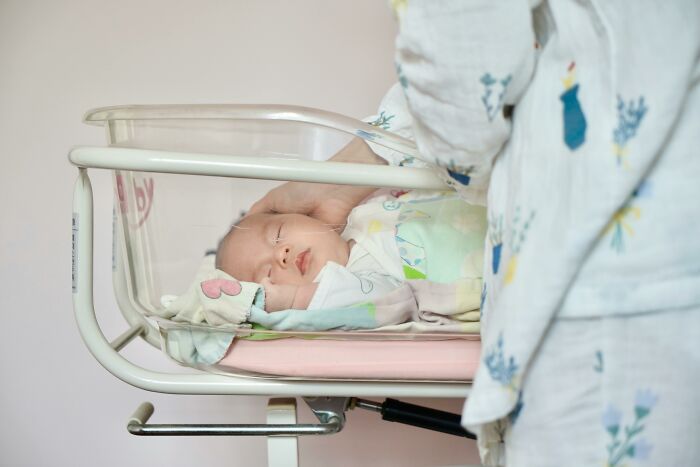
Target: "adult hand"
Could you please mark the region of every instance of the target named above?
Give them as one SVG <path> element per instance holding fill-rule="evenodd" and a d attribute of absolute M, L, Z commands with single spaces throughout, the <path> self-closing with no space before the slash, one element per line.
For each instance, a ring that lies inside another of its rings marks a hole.
<path fill-rule="evenodd" d="M 270 191 L 250 208 L 250 214 L 263 212 L 296 213 L 307 215 L 328 224 L 339 225 L 344 225 L 351 210 L 363 199 L 372 192 L 374 188 L 313 183 L 293 182 L 288 182 Z"/>
<path fill-rule="evenodd" d="M 308 215 L 329 224 L 344 225 L 351 210 L 361 201 L 376 189 L 371 187 L 298 182 L 288 182 L 270 191 L 250 208 L 250 214 L 265 212 L 296 213 Z M 347 162 L 377 164 L 387 164 L 384 160 L 375 155 L 363 140 L 355 138 L 329 160 L 336 162 Z"/>

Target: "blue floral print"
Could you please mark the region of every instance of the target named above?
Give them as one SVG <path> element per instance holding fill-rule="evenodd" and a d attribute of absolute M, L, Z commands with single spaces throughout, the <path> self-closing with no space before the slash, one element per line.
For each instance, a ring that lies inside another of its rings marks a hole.
<path fill-rule="evenodd" d="M 484 92 L 481 98 L 481 100 L 485 108 L 488 119 L 491 122 L 502 108 L 505 92 L 512 79 L 512 75 L 510 73 L 501 79 L 496 78 L 487 72 L 481 76 L 480 81 L 484 88 Z M 500 89 L 497 95 L 496 93 L 496 89 L 498 85 L 500 85 Z"/>
<path fill-rule="evenodd" d="M 416 165 L 415 161 L 415 157 L 411 156 L 405 156 L 399 163 L 398 165 L 403 167 L 404 166 L 411 167 Z"/>
<path fill-rule="evenodd" d="M 633 423 L 624 427 L 624 431 L 620 431 L 622 420 L 622 412 L 612 404 L 608 406 L 602 416 L 602 422 L 612 441 L 607 445 L 608 457 L 606 467 L 619 467 L 624 458 L 644 460 L 648 459 L 653 446 L 647 439 L 638 436 L 645 430 L 645 426 L 642 422 L 649 414 L 658 401 L 658 396 L 649 390 L 638 390 L 635 395 L 634 410 L 634 419 Z"/>
<path fill-rule="evenodd" d="M 510 284 L 514 279 L 517 268 L 517 259 L 523 245 L 527 238 L 527 234 L 532 223 L 535 217 L 535 211 L 532 211 L 524 218 L 521 213 L 521 207 L 517 205 L 509 232 L 508 247 L 509 245 L 511 255 L 509 259 L 504 277 L 504 284 Z M 503 244 L 503 215 L 493 216 L 490 213 L 489 218 L 488 238 L 492 248 L 492 252 L 491 263 L 494 276 L 499 273 Z"/>
<path fill-rule="evenodd" d="M 396 71 L 399 81 L 400 84 L 404 91 L 407 89 L 408 83 L 408 82 L 403 72 L 401 64 L 397 63 L 396 62 L 395 68 L 396 66 Z"/>
<path fill-rule="evenodd" d="M 629 236 L 634 236 L 634 230 L 631 224 L 632 220 L 638 220 L 641 216 L 641 208 L 635 203 L 639 198 L 643 198 L 651 194 L 649 182 L 644 180 L 639 185 L 632 193 L 628 202 L 614 214 L 611 220 L 604 231 L 605 234 L 612 232 L 610 247 L 619 254 L 625 252 L 624 243 L 625 233 Z"/>
<path fill-rule="evenodd" d="M 515 362 L 513 355 L 506 361 L 503 351 L 503 337 L 501 333 L 496 344 L 496 348 L 492 348 L 485 356 L 484 362 L 490 374 L 491 378 L 505 386 L 515 390 L 515 384 L 514 379 L 518 370 L 518 366 Z"/>
<path fill-rule="evenodd" d="M 488 283 L 484 282 L 482 288 L 481 296 L 480 301 L 480 317 L 484 316 L 483 315 L 484 304 L 486 299 L 487 293 L 487 284 Z"/>
<path fill-rule="evenodd" d="M 516 381 L 519 368 L 512 354 L 507 360 L 503 351 L 503 335 L 500 334 L 495 348 L 493 348 L 485 355 L 484 362 L 492 379 L 500 384 L 505 388 L 510 391 L 514 398 L 517 396 L 514 406 L 509 415 L 509 420 L 513 423 L 516 421 L 524 406 L 522 395 L 522 390 L 518 389 Z"/>
<path fill-rule="evenodd" d="M 624 158 L 626 154 L 626 146 L 629 140 L 633 138 L 636 134 L 641 122 L 648 110 L 644 97 L 640 96 L 636 102 L 633 100 L 626 102 L 618 94 L 617 100 L 618 126 L 613 130 L 614 153 L 616 157 L 618 166 L 625 164 Z"/>
<path fill-rule="evenodd" d="M 386 115 L 385 111 L 381 111 L 380 114 L 374 121 L 370 122 L 370 125 L 376 126 L 381 128 L 385 130 L 389 130 L 391 126 L 391 120 L 395 118 L 395 115 Z"/>
<path fill-rule="evenodd" d="M 656 404 L 658 400 L 658 396 L 649 390 L 638 390 L 635 395 L 635 413 L 638 418 L 641 419 L 645 417 L 649 414 L 651 410 Z"/>
<path fill-rule="evenodd" d="M 595 353 L 596 358 L 596 362 L 593 368 L 595 372 L 600 373 L 602 373 L 604 368 L 603 361 L 603 355 L 601 351 L 597 350 Z"/>
<path fill-rule="evenodd" d="M 520 206 L 517 206 L 513 220 L 510 235 L 510 241 L 509 243 L 511 256 L 508 263 L 504 277 L 504 284 L 509 284 L 514 280 L 517 269 L 518 256 L 527 237 L 527 234 L 535 216 L 535 211 L 531 211 L 522 223 L 521 210 Z"/>

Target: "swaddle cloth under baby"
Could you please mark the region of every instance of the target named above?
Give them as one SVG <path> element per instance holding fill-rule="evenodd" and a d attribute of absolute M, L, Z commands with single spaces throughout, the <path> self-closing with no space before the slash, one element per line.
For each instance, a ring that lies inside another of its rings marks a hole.
<path fill-rule="evenodd" d="M 470 279 L 466 278 L 450 283 L 439 283 L 426 280 L 407 280 L 392 292 L 378 299 L 343 308 L 311 310 L 288 310 L 270 313 L 266 312 L 258 301 L 251 305 L 248 322 L 263 330 L 311 332 L 316 331 L 343 331 L 434 333 L 466 333 L 475 334 L 480 331 L 479 292 L 481 288 L 481 279 Z M 164 335 L 167 340 L 164 350 L 174 359 L 188 365 L 214 364 L 224 357 L 235 335 L 230 325 L 204 327 L 200 326 L 172 328 Z M 251 335 L 253 339 L 265 339 L 287 337 L 263 332 Z"/>
<path fill-rule="evenodd" d="M 485 212 L 482 207 L 468 205 L 449 192 L 411 192 L 376 198 L 356 208 L 351 215 L 343 238 L 352 239 L 378 257 L 395 258 L 393 270 L 382 272 L 400 279 L 396 288 L 380 296 L 364 297 L 360 294 L 346 305 L 304 310 L 287 310 L 269 313 L 264 310 L 264 290 L 258 284 L 238 281 L 224 272 L 213 268 L 213 260 L 205 260 L 194 282 L 181 297 L 163 297 L 164 309 L 158 315 L 175 321 L 218 326 L 229 324 L 252 323 L 269 330 L 284 331 L 325 331 L 338 330 L 479 333 L 479 306 L 481 295 L 481 267 L 486 226 Z M 226 346 L 220 333 L 213 342 L 197 334 L 205 331 L 192 330 L 175 339 L 188 341 L 174 346 L 185 350 L 182 361 L 200 363 L 203 353 L 208 354 L 207 360 L 223 357 Z M 345 268 L 334 263 L 329 263 L 326 268 Z M 395 240 L 386 242 L 387 234 Z M 198 352 L 200 346 L 206 352 Z"/>
<path fill-rule="evenodd" d="M 257 295 L 262 293 L 262 287 L 256 283 L 239 281 L 224 272 L 215 268 L 215 255 L 206 255 L 203 260 L 193 282 L 185 293 L 179 296 L 171 295 L 166 295 L 161 298 L 163 308 L 155 311 L 155 314 L 162 318 L 169 319 L 176 322 L 186 322 L 196 324 L 208 324 L 216 326 L 226 324 L 238 324 L 246 321 L 250 314 L 250 309 Z"/>

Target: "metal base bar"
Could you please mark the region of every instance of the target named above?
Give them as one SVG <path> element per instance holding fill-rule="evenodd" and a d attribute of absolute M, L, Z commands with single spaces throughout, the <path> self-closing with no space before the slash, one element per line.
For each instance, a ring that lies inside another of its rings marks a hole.
<path fill-rule="evenodd" d="M 343 429 L 343 417 L 341 413 L 328 417 L 327 422 L 316 424 L 150 424 L 146 423 L 155 410 L 150 402 L 144 402 L 137 409 L 127 423 L 127 429 L 131 434 L 141 436 L 290 436 L 335 434 Z"/>

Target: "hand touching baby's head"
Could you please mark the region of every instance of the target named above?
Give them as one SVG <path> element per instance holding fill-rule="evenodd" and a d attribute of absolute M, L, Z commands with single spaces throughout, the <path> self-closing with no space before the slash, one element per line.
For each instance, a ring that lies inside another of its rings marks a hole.
<path fill-rule="evenodd" d="M 274 284 L 301 285 L 311 283 L 329 260 L 345 266 L 349 256 L 349 245 L 333 228 L 311 217 L 299 214 L 282 214 L 260 213 L 246 216 L 233 227 L 222 241 L 217 252 L 217 267 L 238 280 L 261 283 L 266 277 Z"/>

